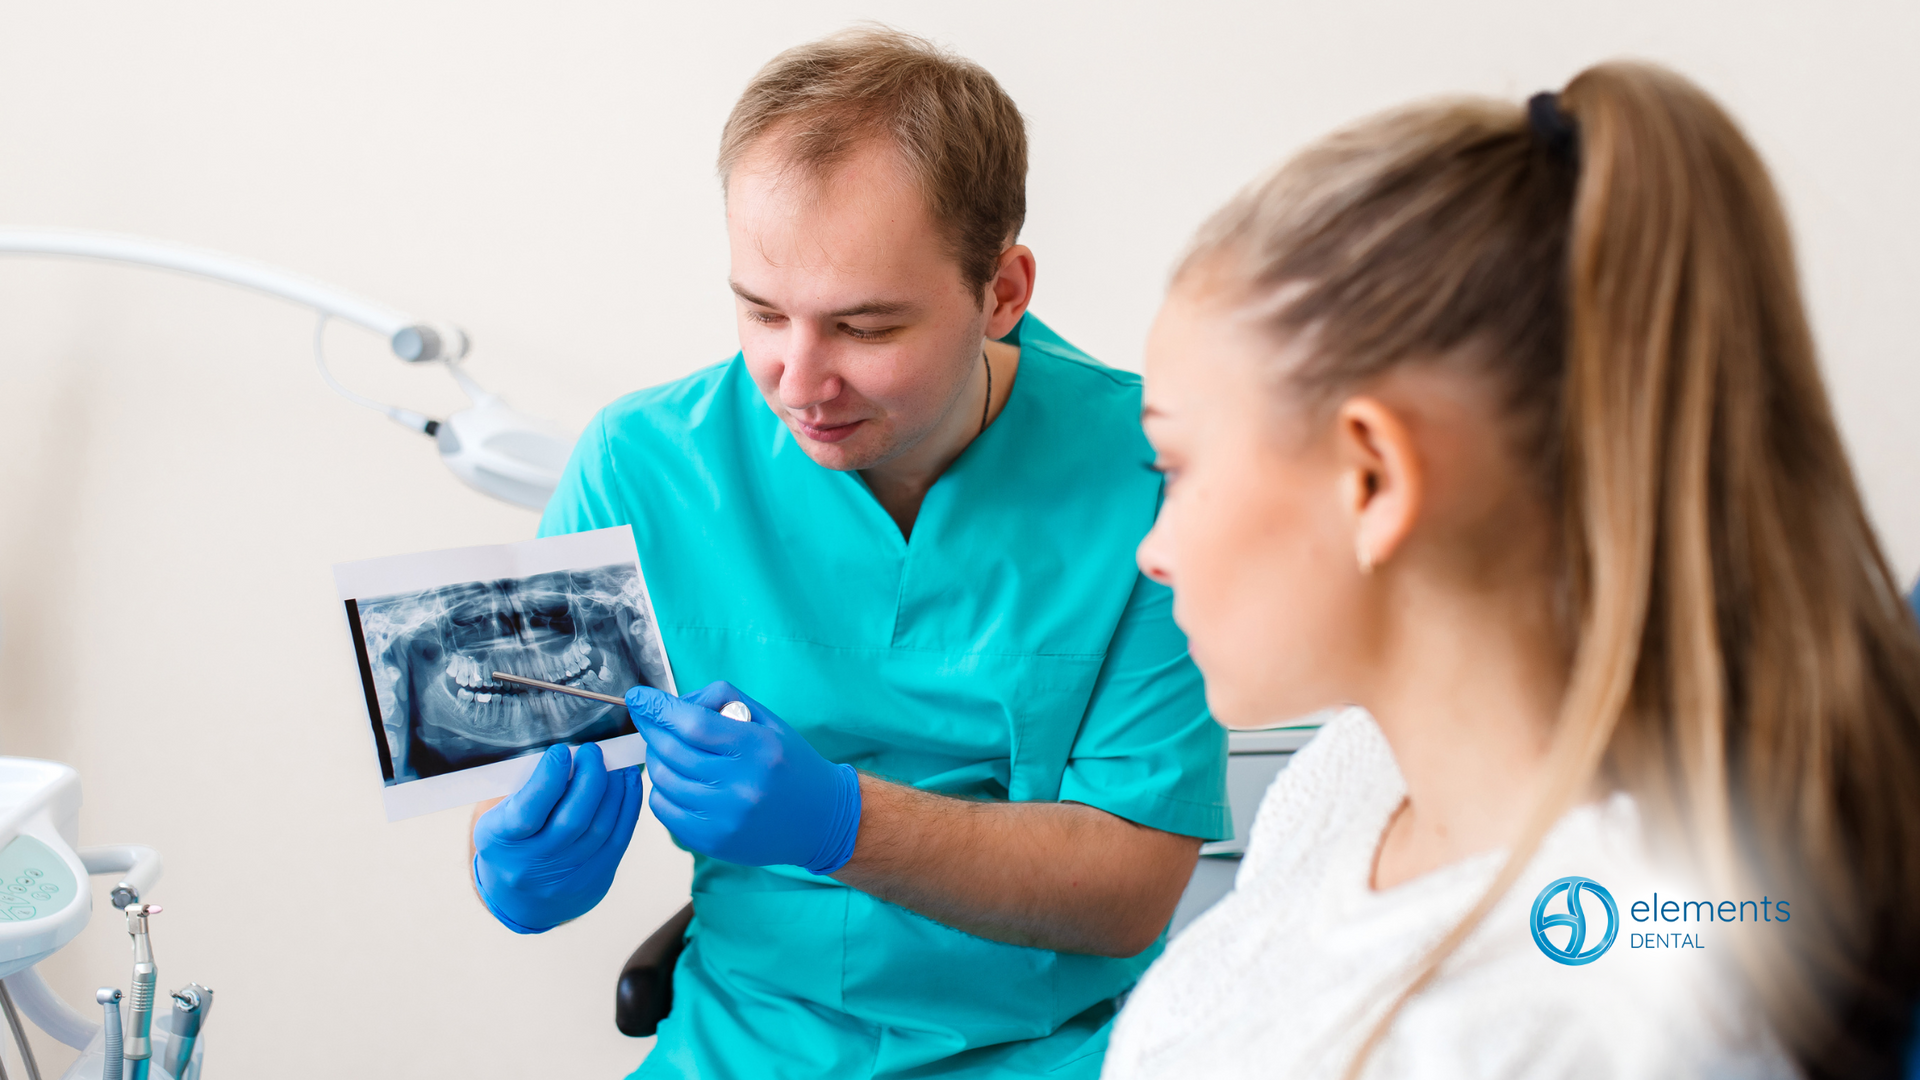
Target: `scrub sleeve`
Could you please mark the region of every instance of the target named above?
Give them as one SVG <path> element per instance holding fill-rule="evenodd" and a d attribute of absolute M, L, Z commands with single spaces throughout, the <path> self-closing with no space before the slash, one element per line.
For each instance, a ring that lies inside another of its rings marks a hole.
<path fill-rule="evenodd" d="M 1171 616 L 1171 593 L 1139 576 L 1132 553 L 1157 512 L 1161 484 L 1138 424 L 1139 378 L 1098 365 L 1029 314 L 1008 340 L 1022 349 L 1019 370 L 1003 412 L 931 488 L 907 540 L 857 476 L 815 466 L 761 398 L 739 358 L 614 403 L 588 426 L 542 523 L 542 535 L 631 524 L 677 682 L 688 690 L 725 677 L 781 715 L 828 759 L 919 788 L 967 798 L 1081 802 L 1153 828 L 1212 840 L 1228 836 L 1224 733 L 1206 713 L 1202 683 Z M 1161 949 L 1118 960 L 987 942 L 795 867 L 748 868 L 695 856 L 694 919 L 675 977 L 674 1005 L 637 1077 L 1096 1077 L 1117 1003 Z"/>

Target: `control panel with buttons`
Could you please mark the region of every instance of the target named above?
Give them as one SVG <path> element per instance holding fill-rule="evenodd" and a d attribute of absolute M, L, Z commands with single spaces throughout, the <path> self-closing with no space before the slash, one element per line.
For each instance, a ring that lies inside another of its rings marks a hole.
<path fill-rule="evenodd" d="M 77 884 L 65 861 L 45 844 L 30 836 L 18 835 L 0 852 L 0 923 L 23 922 L 52 915 L 67 906 L 77 893 Z"/>

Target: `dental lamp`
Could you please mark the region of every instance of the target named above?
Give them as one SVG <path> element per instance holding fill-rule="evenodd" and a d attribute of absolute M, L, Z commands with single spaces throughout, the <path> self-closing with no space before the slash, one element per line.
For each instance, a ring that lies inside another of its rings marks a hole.
<path fill-rule="evenodd" d="M 71 230 L 0 228 L 0 254 L 78 257 L 158 268 L 215 280 L 276 296 L 314 309 L 319 314 L 313 339 L 314 360 L 326 385 L 350 401 L 382 413 L 403 426 L 433 438 L 443 462 L 467 485 L 494 498 L 539 511 L 556 486 L 571 449 L 572 439 L 559 427 L 513 409 L 478 385 L 460 366 L 469 349 L 469 337 L 457 327 L 426 322 L 325 285 L 269 266 L 210 251 L 127 236 Z M 363 397 L 340 384 L 327 369 L 323 333 L 331 318 L 351 323 L 382 336 L 401 360 L 416 364 L 443 363 L 472 404 L 442 420 Z"/>

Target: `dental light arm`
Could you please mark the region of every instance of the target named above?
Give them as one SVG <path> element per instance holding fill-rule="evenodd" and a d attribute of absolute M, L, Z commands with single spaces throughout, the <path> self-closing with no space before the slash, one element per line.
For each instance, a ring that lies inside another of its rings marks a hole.
<path fill-rule="evenodd" d="M 0 253 L 79 257 L 149 266 L 222 281 L 286 299 L 377 333 L 388 340 L 396 356 L 411 362 L 461 359 L 468 349 L 467 337 L 458 327 L 432 325 L 323 284 L 261 264 L 206 250 L 120 235 L 59 229 L 0 229 Z"/>
<path fill-rule="evenodd" d="M 326 384 L 347 399 L 385 414 L 402 425 L 435 438 L 442 459 L 461 480 L 487 495 L 539 510 L 556 485 L 571 448 L 571 437 L 556 426 L 519 412 L 478 386 L 457 364 L 469 351 L 469 338 L 456 326 L 425 322 L 326 285 L 265 265 L 210 251 L 127 236 L 60 229 L 0 228 L 0 254 L 79 257 L 165 269 L 224 282 L 285 299 L 314 309 L 321 317 L 314 336 L 315 361 Z M 397 357 L 412 363 L 443 362 L 474 404 L 438 422 L 417 412 L 368 399 L 339 384 L 327 370 L 322 345 L 326 321 L 337 318 L 381 335 Z"/>

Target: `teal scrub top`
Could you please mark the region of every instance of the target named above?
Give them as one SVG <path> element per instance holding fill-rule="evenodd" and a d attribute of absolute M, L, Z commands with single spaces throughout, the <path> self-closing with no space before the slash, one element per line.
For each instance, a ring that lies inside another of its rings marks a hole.
<path fill-rule="evenodd" d="M 923 789 L 971 799 L 1080 802 L 1162 831 L 1215 840 L 1232 834 L 1225 796 L 1225 734 L 1207 712 L 1201 678 L 1172 619 L 1170 591 L 1138 574 L 1133 551 L 1155 517 L 1162 488 L 1139 424 L 1139 377 L 1099 365 L 1029 314 L 1008 338 L 1022 353 L 1004 410 L 929 490 L 908 540 L 857 475 L 815 465 L 760 396 L 741 357 L 615 402 L 584 433 L 540 527 L 543 535 L 631 525 L 676 681 L 684 693 L 724 677 L 782 716 L 828 759 Z M 1119 960 L 989 942 L 795 867 L 744 867 L 696 855 L 693 922 L 675 974 L 673 1008 L 637 1078 L 1097 1076 L 1116 1004 L 1162 948 Z"/>

